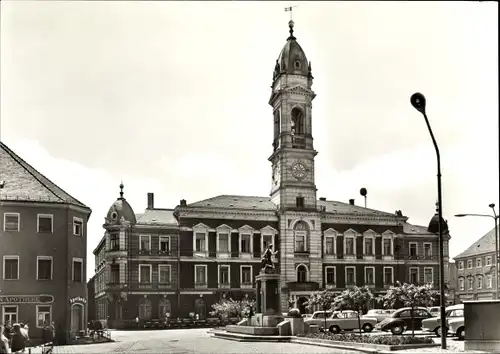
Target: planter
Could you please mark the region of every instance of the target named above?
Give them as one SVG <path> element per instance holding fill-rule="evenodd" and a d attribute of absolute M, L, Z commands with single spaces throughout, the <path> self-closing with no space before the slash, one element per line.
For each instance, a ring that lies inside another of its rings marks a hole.
<path fill-rule="evenodd" d="M 419 344 L 389 345 L 365 343 L 342 341 L 337 341 L 321 339 L 302 338 L 298 339 L 292 339 L 291 342 L 303 344 L 325 346 L 333 348 L 345 349 L 348 348 L 354 348 L 362 351 L 365 350 L 371 352 L 374 350 L 389 351 L 393 351 L 410 349 L 429 348 L 438 347 L 439 344 L 430 344 L 425 343 Z"/>
<path fill-rule="evenodd" d="M 304 334 L 304 320 L 301 316 L 300 318 L 287 318 L 287 319 L 290 323 L 291 329 L 291 333 L 293 336 L 302 335 Z"/>

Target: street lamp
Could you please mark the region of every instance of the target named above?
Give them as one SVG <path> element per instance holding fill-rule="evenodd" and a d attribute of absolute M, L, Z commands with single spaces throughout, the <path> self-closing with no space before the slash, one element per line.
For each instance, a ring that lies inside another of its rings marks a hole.
<path fill-rule="evenodd" d="M 438 200 L 438 215 L 439 223 L 438 221 L 439 243 L 439 271 L 440 275 L 439 279 L 440 301 L 440 323 L 441 329 L 446 329 L 445 302 L 445 296 L 444 265 L 444 244 L 443 235 L 442 202 L 441 179 L 441 175 L 440 152 L 426 114 L 426 100 L 424 95 L 420 93 L 414 93 L 410 99 L 411 105 L 423 115 L 433 143 L 435 149 L 437 160 L 437 178 Z M 441 335 L 441 348 L 446 350 L 446 335 Z"/>
<path fill-rule="evenodd" d="M 464 217 L 468 216 L 485 217 L 493 218 L 495 227 L 494 231 L 495 233 L 495 269 L 496 273 L 495 290 L 495 298 L 498 299 L 499 297 L 499 272 L 498 266 L 499 268 L 499 248 L 498 229 L 498 225 L 497 221 L 500 216 L 496 214 L 495 206 L 494 202 L 488 205 L 493 210 L 493 215 L 483 214 L 456 214 L 455 217 Z"/>

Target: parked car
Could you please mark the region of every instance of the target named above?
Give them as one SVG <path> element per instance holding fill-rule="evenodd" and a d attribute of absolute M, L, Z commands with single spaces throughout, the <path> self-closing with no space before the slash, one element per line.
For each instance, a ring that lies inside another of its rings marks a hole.
<path fill-rule="evenodd" d="M 431 314 L 436 317 L 439 317 L 440 315 L 440 308 L 439 306 L 435 306 L 433 307 L 429 307 L 428 309 Z"/>
<path fill-rule="evenodd" d="M 366 316 L 376 318 L 378 323 L 379 322 L 380 322 L 387 318 L 388 318 L 397 310 L 391 309 L 372 309 L 367 312 Z"/>
<path fill-rule="evenodd" d="M 372 331 L 375 326 L 377 322 L 377 318 L 365 316 L 361 315 L 358 321 L 358 314 L 354 311 L 335 311 L 331 317 L 327 318 L 326 323 L 326 327 L 330 332 L 335 333 L 339 333 L 342 331 L 347 331 L 359 329 L 360 324 L 362 330 L 367 333 Z"/>
<path fill-rule="evenodd" d="M 384 331 L 391 331 L 393 334 L 398 335 L 402 334 L 404 331 L 413 329 L 414 330 L 420 330 L 422 326 L 422 320 L 433 317 L 430 313 L 427 308 L 420 307 L 413 309 L 413 318 L 411 314 L 412 309 L 409 307 L 405 307 L 407 308 L 402 308 L 396 311 L 388 318 L 384 320 L 377 324 L 375 328 Z"/>
<path fill-rule="evenodd" d="M 331 311 L 315 311 L 311 316 L 310 318 L 304 318 L 304 323 L 306 323 L 309 325 L 316 325 L 320 328 L 323 328 L 325 325 L 325 319 L 330 317 L 331 316 L 333 312 Z"/>
<path fill-rule="evenodd" d="M 422 321 L 422 330 L 429 332 L 434 332 L 439 338 L 442 332 L 440 320 L 440 316 L 436 316 L 438 317 L 429 318 Z M 464 305 L 460 303 L 459 305 L 455 305 L 447 307 L 445 311 L 447 319 L 451 319 L 457 317 L 463 317 Z M 446 333 L 448 333 L 449 328 L 446 328 Z"/>
<path fill-rule="evenodd" d="M 465 334 L 464 315 L 462 309 L 462 316 L 458 316 L 447 318 L 447 321 L 448 333 L 452 335 L 456 335 L 458 338 L 458 340 L 464 340 Z"/>

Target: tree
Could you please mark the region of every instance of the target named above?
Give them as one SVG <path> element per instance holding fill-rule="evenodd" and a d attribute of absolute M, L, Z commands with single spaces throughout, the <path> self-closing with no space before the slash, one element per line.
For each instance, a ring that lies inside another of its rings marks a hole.
<path fill-rule="evenodd" d="M 393 307 L 396 301 L 400 301 L 406 307 L 412 308 L 410 312 L 412 325 L 412 336 L 414 336 L 414 309 L 421 307 L 428 307 L 432 305 L 438 294 L 433 288 L 432 284 L 428 284 L 420 286 L 406 283 L 401 284 L 398 282 L 395 286 L 391 286 L 385 295 L 380 296 L 380 300 L 384 305 L 384 307 Z"/>
<path fill-rule="evenodd" d="M 209 315 L 224 318 L 235 316 L 240 318 L 243 312 L 248 315 L 249 309 L 255 310 L 255 300 L 249 299 L 245 299 L 240 301 L 231 299 L 222 299 L 217 303 L 212 305 L 213 312 L 212 310 Z"/>
<path fill-rule="evenodd" d="M 312 309 L 316 306 L 320 308 L 325 312 L 331 310 L 333 304 L 335 300 L 335 297 L 339 294 L 334 292 L 329 289 L 318 291 L 313 292 L 310 297 L 306 304 L 306 308 Z M 326 324 L 327 318 L 325 313 L 325 330 L 326 328 Z"/>
<path fill-rule="evenodd" d="M 359 333 L 361 334 L 361 327 L 360 312 L 362 315 L 363 312 L 368 310 L 369 303 L 374 297 L 370 290 L 367 286 L 360 287 L 354 286 L 353 288 L 347 289 L 343 291 L 340 295 L 335 298 L 333 305 L 333 309 L 342 311 L 345 310 L 353 310 L 357 313 Z"/>

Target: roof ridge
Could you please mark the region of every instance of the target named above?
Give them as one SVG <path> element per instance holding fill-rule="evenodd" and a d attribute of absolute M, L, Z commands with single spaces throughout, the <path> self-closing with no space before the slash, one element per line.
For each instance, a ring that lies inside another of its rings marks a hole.
<path fill-rule="evenodd" d="M 43 186 L 51 193 L 57 198 L 63 202 L 74 204 L 88 208 L 85 204 L 81 202 L 77 199 L 72 196 L 63 189 L 53 182 L 47 177 L 32 166 L 18 155 L 12 150 L 4 143 L 0 141 L 0 146 L 25 170 Z M 67 200 L 56 193 L 52 188 L 48 186 L 46 182 L 48 182 L 54 187 L 59 189 L 62 193 L 67 195 L 70 200 Z M 46 179 L 45 183 L 42 179 Z"/>

